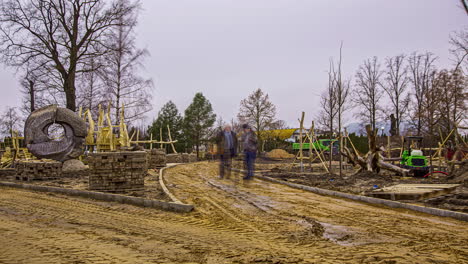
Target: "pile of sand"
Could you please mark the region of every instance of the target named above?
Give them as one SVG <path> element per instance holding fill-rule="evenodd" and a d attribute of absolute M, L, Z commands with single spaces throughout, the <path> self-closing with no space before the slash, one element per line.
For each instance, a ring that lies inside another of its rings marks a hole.
<path fill-rule="evenodd" d="M 293 158 L 296 156 L 294 155 L 289 153 L 282 149 L 273 149 L 273 150 L 267 153 L 266 152 L 266 157 L 272 159 L 284 159 Z"/>

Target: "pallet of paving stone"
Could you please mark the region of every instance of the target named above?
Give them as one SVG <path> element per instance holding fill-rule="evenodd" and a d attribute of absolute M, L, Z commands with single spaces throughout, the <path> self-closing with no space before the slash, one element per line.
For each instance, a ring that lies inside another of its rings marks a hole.
<path fill-rule="evenodd" d="M 167 159 L 166 157 L 166 153 L 165 149 L 153 149 L 147 151 L 147 160 L 148 168 L 155 169 L 161 168 L 166 166 Z"/>
<path fill-rule="evenodd" d="M 460 186 L 460 184 L 399 184 L 392 186 L 386 187 L 369 192 L 366 193 L 366 195 L 378 198 L 394 200 L 414 200 L 412 201 L 427 199 L 451 193 L 456 190 L 456 188 Z"/>

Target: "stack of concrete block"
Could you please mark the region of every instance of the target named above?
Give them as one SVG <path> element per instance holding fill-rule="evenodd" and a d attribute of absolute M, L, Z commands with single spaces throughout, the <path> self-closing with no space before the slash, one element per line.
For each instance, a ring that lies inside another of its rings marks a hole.
<path fill-rule="evenodd" d="M 15 164 L 15 179 L 24 181 L 43 180 L 51 180 L 59 178 L 62 176 L 62 163 L 57 161 L 16 161 Z"/>
<path fill-rule="evenodd" d="M 188 163 L 195 162 L 197 161 L 196 154 L 192 153 L 188 154 L 189 153 L 182 153 L 182 162 L 184 163 Z"/>
<path fill-rule="evenodd" d="M 169 163 L 183 163 L 181 154 L 177 153 L 173 154 L 167 154 L 166 158 L 166 162 Z"/>
<path fill-rule="evenodd" d="M 195 162 L 197 161 L 196 154 L 192 153 L 191 154 L 185 153 L 179 153 L 175 154 L 169 154 L 166 156 L 167 162 L 168 163 L 186 163 Z"/>
<path fill-rule="evenodd" d="M 148 161 L 148 168 L 153 169 L 161 168 L 166 166 L 166 153 L 165 149 L 153 149 L 151 150 L 147 150 L 148 156 L 147 155 Z"/>
<path fill-rule="evenodd" d="M 127 152 L 111 152 L 93 153 L 88 156 L 89 174 L 89 189 L 105 192 L 122 193 L 138 191 L 144 191 L 144 177 L 146 176 L 147 170 L 146 151 L 129 151 Z"/>

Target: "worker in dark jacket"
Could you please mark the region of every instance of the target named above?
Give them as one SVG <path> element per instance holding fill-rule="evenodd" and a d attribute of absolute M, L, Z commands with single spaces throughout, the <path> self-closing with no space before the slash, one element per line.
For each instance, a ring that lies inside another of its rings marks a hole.
<path fill-rule="evenodd" d="M 237 146 L 238 142 L 237 140 L 237 136 L 235 132 L 231 130 L 231 126 L 226 125 L 223 130 L 219 132 L 216 138 L 217 147 L 218 151 L 217 152 L 220 159 L 219 173 L 219 177 L 222 179 L 225 175 L 225 171 L 227 171 L 226 178 L 230 177 L 231 170 L 232 158 L 236 156 L 237 152 Z"/>
<path fill-rule="evenodd" d="M 243 132 L 241 138 L 242 148 L 244 152 L 245 156 L 244 163 L 245 161 L 246 172 L 246 176 L 242 179 L 246 180 L 249 180 L 253 178 L 254 174 L 254 165 L 256 157 L 257 147 L 257 137 L 255 133 L 248 124 L 244 124 L 243 127 Z"/>

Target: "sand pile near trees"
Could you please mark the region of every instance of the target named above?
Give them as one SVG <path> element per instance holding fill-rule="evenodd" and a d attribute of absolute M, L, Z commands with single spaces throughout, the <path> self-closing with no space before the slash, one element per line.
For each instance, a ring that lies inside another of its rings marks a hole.
<path fill-rule="evenodd" d="M 267 158 L 274 159 L 282 159 L 293 158 L 296 156 L 294 155 L 289 153 L 282 149 L 273 149 L 273 150 L 267 153 L 266 156 Z"/>

